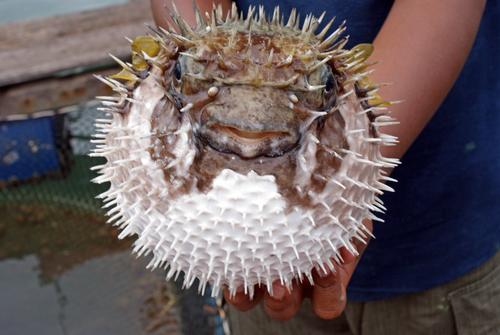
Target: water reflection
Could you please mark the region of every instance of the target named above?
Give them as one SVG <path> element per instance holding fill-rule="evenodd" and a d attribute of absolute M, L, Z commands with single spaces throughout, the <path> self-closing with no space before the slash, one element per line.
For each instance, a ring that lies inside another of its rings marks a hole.
<path fill-rule="evenodd" d="M 165 282 L 163 271 L 150 272 L 144 269 L 148 259 L 137 259 L 130 254 L 130 240 L 119 241 L 116 237 L 117 231 L 105 224 L 102 215 L 38 204 L 9 204 L 0 206 L 0 323 L 3 334 L 16 335 L 35 334 L 46 335 L 85 334 L 210 334 L 214 333 L 213 321 L 206 317 L 216 312 L 206 304 L 207 300 L 193 292 L 181 292 L 176 283 Z"/>

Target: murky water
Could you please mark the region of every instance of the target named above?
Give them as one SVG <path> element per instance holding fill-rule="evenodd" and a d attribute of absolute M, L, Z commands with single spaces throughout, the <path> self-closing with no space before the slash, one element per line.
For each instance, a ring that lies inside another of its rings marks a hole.
<path fill-rule="evenodd" d="M 17 335 L 36 334 L 40 335 L 93 334 L 119 335 L 200 334 L 216 334 L 217 312 L 212 300 L 200 296 L 194 291 L 180 291 L 180 284 L 165 281 L 165 272 L 161 270 L 151 272 L 145 268 L 148 258 L 137 259 L 130 253 L 133 240 L 121 240 L 117 238 L 118 231 L 105 223 L 105 218 L 99 209 L 100 203 L 93 197 L 101 191 L 99 187 L 88 182 L 91 176 L 88 168 L 96 163 L 86 156 L 76 156 L 69 174 L 63 178 L 47 179 L 8 189 L 0 189 L 0 334 Z"/>
<path fill-rule="evenodd" d="M 128 252 L 117 252 L 87 260 L 54 276 L 43 269 L 47 260 L 35 254 L 18 259 L 3 260 L 0 264 L 0 280 L 2 284 L 2 302 L 0 306 L 0 323 L 3 334 L 19 335 L 30 334 L 145 334 L 181 334 L 180 313 L 171 287 L 156 274 L 144 273 L 143 264 L 131 260 Z"/>
<path fill-rule="evenodd" d="M 73 0 L 69 1 L 63 0 L 0 0 L 0 24 L 3 23 L 15 21 L 46 17 L 56 15 L 61 15 L 86 10 L 96 9 L 107 6 L 129 2 L 129 0 Z"/>

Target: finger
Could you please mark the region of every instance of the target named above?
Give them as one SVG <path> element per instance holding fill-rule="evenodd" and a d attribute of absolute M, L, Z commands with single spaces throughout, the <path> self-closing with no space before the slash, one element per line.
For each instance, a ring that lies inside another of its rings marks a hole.
<path fill-rule="evenodd" d="M 358 255 L 354 254 L 346 248 L 345 247 L 341 247 L 339 250 L 342 261 L 343 259 L 343 264 L 348 264 L 356 262 L 357 256 Z"/>
<path fill-rule="evenodd" d="M 342 280 L 340 271 L 344 271 L 339 268 L 334 274 L 330 272 L 326 275 L 321 276 L 315 271 L 313 271 L 313 275 L 315 283 L 311 295 L 313 311 L 314 311 L 316 315 L 323 319 L 332 319 L 339 316 L 345 308 L 346 302 L 346 294 L 345 285 Z"/>
<path fill-rule="evenodd" d="M 367 235 L 366 238 L 352 238 L 351 243 L 355 250 L 349 250 L 345 247 L 342 247 L 339 249 L 340 255 L 343 260 L 343 264 L 348 264 L 358 262 L 366 247 L 370 239 L 370 235 Z M 367 231 L 372 232 L 373 228 L 373 224 L 371 220 L 365 219 L 363 222 L 363 224 L 366 228 Z"/>
<path fill-rule="evenodd" d="M 291 291 L 290 292 L 282 285 L 278 282 L 273 282 L 273 297 L 266 292 L 264 299 L 264 308 L 267 314 L 272 318 L 278 320 L 287 320 L 292 318 L 298 311 L 301 305 L 303 298 L 303 291 L 301 286 L 293 282 Z"/>
<path fill-rule="evenodd" d="M 353 242 L 355 248 L 359 254 L 358 258 L 357 259 L 359 262 L 359 259 L 365 250 L 369 242 L 373 236 L 372 231 L 373 233 L 373 224 L 372 220 L 366 219 L 364 221 L 363 219 L 363 224 L 365 233 L 363 234 L 364 236 L 357 238 L 353 238 L 352 242 Z"/>
<path fill-rule="evenodd" d="M 264 288 L 256 286 L 254 290 L 254 296 L 252 300 L 251 298 L 242 291 L 238 290 L 232 298 L 228 289 L 226 287 L 224 290 L 224 297 L 227 302 L 232 305 L 239 310 L 244 312 L 249 310 L 256 306 L 261 300 L 264 295 Z"/>

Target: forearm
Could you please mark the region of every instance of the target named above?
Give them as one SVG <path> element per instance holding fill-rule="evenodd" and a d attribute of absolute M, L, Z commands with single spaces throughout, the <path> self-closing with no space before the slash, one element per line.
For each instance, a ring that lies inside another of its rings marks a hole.
<path fill-rule="evenodd" d="M 390 82 L 394 84 L 380 88 L 381 95 L 388 100 L 404 100 L 404 102 L 391 107 L 392 115 L 400 121 L 399 125 L 387 127 L 386 132 L 399 137 L 400 143 L 396 146 L 384 147 L 384 155 L 391 157 L 401 157 L 431 118 L 453 85 L 461 70 L 476 36 L 486 0 L 396 0 L 390 13 L 374 42 L 375 50 L 370 60 L 378 62 L 372 78 L 376 82 Z"/>
<path fill-rule="evenodd" d="M 164 27 L 166 27 L 168 21 L 170 24 L 170 17 L 169 13 L 172 9 L 172 0 L 150 0 L 154 19 L 157 25 Z M 179 12 L 186 21 L 193 26 L 195 25 L 195 16 L 192 1 L 188 0 L 189 1 L 176 1 L 175 4 Z M 225 13 L 231 8 L 231 0 L 198 0 L 196 3 L 201 13 L 209 12 L 213 9 L 213 4 L 221 4 Z"/>

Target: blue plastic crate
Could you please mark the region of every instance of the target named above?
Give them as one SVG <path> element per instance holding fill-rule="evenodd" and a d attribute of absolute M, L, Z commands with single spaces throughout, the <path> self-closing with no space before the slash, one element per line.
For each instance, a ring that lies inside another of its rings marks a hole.
<path fill-rule="evenodd" d="M 31 118 L 23 120 L 3 121 L 0 122 L 0 182 L 18 182 L 63 172 L 63 169 L 66 164 L 69 150 L 64 150 L 63 142 L 65 138 L 64 115 L 52 115 L 38 118 Z"/>

